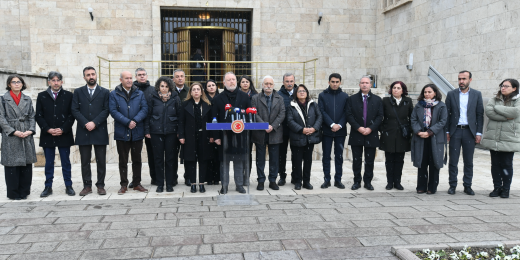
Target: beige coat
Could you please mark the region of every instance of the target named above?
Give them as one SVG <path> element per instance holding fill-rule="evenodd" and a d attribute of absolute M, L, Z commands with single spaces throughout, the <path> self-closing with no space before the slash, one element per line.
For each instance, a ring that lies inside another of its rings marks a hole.
<path fill-rule="evenodd" d="M 520 93 L 517 96 L 513 97 L 511 102 L 505 105 L 503 99 L 491 98 L 485 108 L 485 113 L 489 119 L 485 133 L 481 142 L 482 147 L 491 150 L 505 152 L 520 152 Z M 514 118 L 510 120 L 507 118 Z"/>

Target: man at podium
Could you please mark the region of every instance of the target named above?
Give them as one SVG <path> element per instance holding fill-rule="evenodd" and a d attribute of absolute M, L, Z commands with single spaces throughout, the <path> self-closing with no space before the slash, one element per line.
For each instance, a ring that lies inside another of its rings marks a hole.
<path fill-rule="evenodd" d="M 219 147 L 219 155 L 221 163 L 221 179 L 222 187 L 219 193 L 224 194 L 228 193 L 229 177 L 229 169 L 230 161 L 233 161 L 234 178 L 236 186 L 236 190 L 240 193 L 246 193 L 244 187 L 244 171 L 246 162 L 248 145 L 244 140 L 243 135 L 247 135 L 246 131 L 237 135 L 231 131 L 214 131 L 213 135 L 216 143 Z M 238 108 L 243 111 L 252 106 L 250 100 L 247 94 L 237 88 L 237 78 L 233 72 L 227 72 L 224 77 L 224 84 L 225 88 L 222 93 L 215 97 L 212 103 L 213 117 L 215 117 L 219 123 L 232 122 L 232 119 L 237 119 L 235 112 L 231 111 L 226 112 L 226 107 Z M 226 135 L 227 143 L 223 143 L 223 135 Z"/>

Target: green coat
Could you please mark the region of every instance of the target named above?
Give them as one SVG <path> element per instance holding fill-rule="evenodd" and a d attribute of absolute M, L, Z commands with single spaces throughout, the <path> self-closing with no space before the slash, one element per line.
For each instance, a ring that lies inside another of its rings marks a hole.
<path fill-rule="evenodd" d="M 513 97 L 511 102 L 505 105 L 503 99 L 495 98 L 491 98 L 486 106 L 485 111 L 486 114 L 489 119 L 486 131 L 481 142 L 482 147 L 491 150 L 505 152 L 520 152 L 520 93 L 517 96 Z M 508 120 L 507 118 L 513 118 L 512 120 Z"/>

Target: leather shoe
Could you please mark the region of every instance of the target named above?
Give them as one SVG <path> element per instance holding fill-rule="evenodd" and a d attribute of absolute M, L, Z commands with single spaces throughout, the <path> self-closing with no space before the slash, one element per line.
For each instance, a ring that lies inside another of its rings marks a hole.
<path fill-rule="evenodd" d="M 274 182 L 270 182 L 269 187 L 270 189 L 275 190 L 279 190 L 279 186 Z"/>
<path fill-rule="evenodd" d="M 196 185 L 191 185 L 191 189 L 190 192 L 192 193 L 196 193 L 197 192 L 197 188 Z"/>
<path fill-rule="evenodd" d="M 27 196 L 23 196 L 22 195 L 21 200 L 26 200 L 27 198 Z"/>
<path fill-rule="evenodd" d="M 223 194 L 227 194 L 228 190 L 228 189 L 227 185 L 226 187 L 222 187 L 220 191 L 221 196 Z"/>
<path fill-rule="evenodd" d="M 91 193 L 92 193 L 92 191 L 91 187 L 84 187 L 82 191 L 81 191 L 79 195 L 81 196 L 85 196 Z"/>
<path fill-rule="evenodd" d="M 157 186 L 156 191 L 158 193 L 162 193 L 164 191 L 164 187 L 162 186 Z"/>
<path fill-rule="evenodd" d="M 136 186 L 132 189 L 140 192 L 148 192 L 148 190 L 143 187 L 143 186 L 139 184 L 139 185 Z"/>
<path fill-rule="evenodd" d="M 404 190 L 404 188 L 399 182 L 398 184 L 394 184 L 394 188 L 396 188 L 398 190 Z"/>
<path fill-rule="evenodd" d="M 128 186 L 128 188 L 133 188 L 134 187 L 132 182 L 130 182 Z"/>
<path fill-rule="evenodd" d="M 509 198 L 509 194 L 510 190 L 508 189 L 503 189 L 501 194 L 500 197 L 503 198 Z"/>
<path fill-rule="evenodd" d="M 204 185 L 199 185 L 199 189 L 200 193 L 205 193 L 206 191 Z"/>
<path fill-rule="evenodd" d="M 246 190 L 242 187 L 244 186 L 238 185 L 236 187 L 236 191 L 243 194 L 244 193 L 246 193 Z"/>
<path fill-rule="evenodd" d="M 300 183 L 296 183 L 295 186 L 295 190 L 301 190 L 302 186 L 302 184 Z"/>
<path fill-rule="evenodd" d="M 286 180 L 282 178 L 280 178 L 278 182 L 278 186 L 284 186 L 286 184 Z"/>
<path fill-rule="evenodd" d="M 359 182 L 354 182 L 354 183 L 351 188 L 352 190 L 356 190 L 360 188 L 361 186 Z"/>
<path fill-rule="evenodd" d="M 155 180 L 151 180 L 151 185 L 159 186 L 157 184 L 157 181 Z"/>
<path fill-rule="evenodd" d="M 173 183 L 172 187 L 174 187 L 178 185 L 178 181 L 176 179 Z"/>
<path fill-rule="evenodd" d="M 309 183 L 303 183 L 303 188 L 310 190 L 314 189 L 313 188 L 313 186 Z"/>
<path fill-rule="evenodd" d="M 173 192 L 174 190 L 172 185 L 167 185 L 166 187 L 166 191 L 169 192 Z"/>
<path fill-rule="evenodd" d="M 418 195 L 419 194 L 422 194 L 426 192 L 427 191 L 421 190 L 417 190 Z"/>
<path fill-rule="evenodd" d="M 464 189 L 464 193 L 466 193 L 468 195 L 475 195 L 474 191 L 470 188 L 472 187 L 465 187 Z"/>
<path fill-rule="evenodd" d="M 325 181 L 321 186 L 322 189 L 325 189 L 331 186 L 331 185 L 330 181 Z"/>
<path fill-rule="evenodd" d="M 185 185 L 187 186 L 191 186 L 191 184 L 190 180 L 186 179 L 188 180 L 185 180 Z"/>
<path fill-rule="evenodd" d="M 374 187 L 369 183 L 365 183 L 364 185 L 364 189 L 365 188 L 368 190 L 374 190 Z"/>
<path fill-rule="evenodd" d="M 437 192 L 427 191 L 427 195 L 432 195 L 436 193 Z"/>
<path fill-rule="evenodd" d="M 98 195 L 106 195 L 106 190 L 102 187 L 98 187 L 97 190 Z"/>
<path fill-rule="evenodd" d="M 122 186 L 118 192 L 118 195 L 122 195 L 126 193 L 128 189 L 126 188 L 128 187 Z"/>
<path fill-rule="evenodd" d="M 72 187 L 73 186 L 66 186 L 66 194 L 70 196 L 75 196 L 75 192 Z"/>
<path fill-rule="evenodd" d="M 386 190 L 390 190 L 393 189 L 393 184 L 389 184 L 391 183 L 387 184 L 385 188 Z"/>
<path fill-rule="evenodd" d="M 291 177 L 291 184 L 296 184 L 296 180 Z"/>
<path fill-rule="evenodd" d="M 259 182 L 257 186 L 257 190 L 262 191 L 260 190 L 264 190 L 264 182 Z"/>
<path fill-rule="evenodd" d="M 205 184 L 208 185 L 213 185 L 213 181 L 209 181 Z"/>
<path fill-rule="evenodd" d="M 45 187 L 43 192 L 41 193 L 40 197 L 49 197 L 47 196 L 52 195 L 53 191 L 52 192 L 52 187 Z"/>
<path fill-rule="evenodd" d="M 336 182 L 335 180 L 334 185 L 334 186 L 340 189 L 345 189 L 344 183 L 343 185 L 341 182 Z"/>
<path fill-rule="evenodd" d="M 454 187 L 450 187 L 448 191 L 448 194 L 453 195 L 456 193 L 456 188 Z"/>
<path fill-rule="evenodd" d="M 495 188 L 489 195 L 489 197 L 497 197 L 501 195 L 502 193 L 502 187 L 498 187 L 500 188 Z"/>

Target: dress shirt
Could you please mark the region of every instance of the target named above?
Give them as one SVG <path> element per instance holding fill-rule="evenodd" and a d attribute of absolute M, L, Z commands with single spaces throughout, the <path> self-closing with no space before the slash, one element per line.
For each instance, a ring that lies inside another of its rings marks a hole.
<path fill-rule="evenodd" d="M 92 94 L 91 95 L 93 96 L 97 88 L 97 84 L 94 88 L 91 88 L 91 87 L 87 85 L 89 95 L 92 91 Z"/>
<path fill-rule="evenodd" d="M 458 125 L 468 125 L 467 110 L 469 99 L 470 88 L 466 93 L 463 93 L 459 88 L 459 98 L 460 102 L 459 103 L 460 115 L 458 123 Z M 476 135 L 482 135 L 482 134 L 477 132 Z"/>

